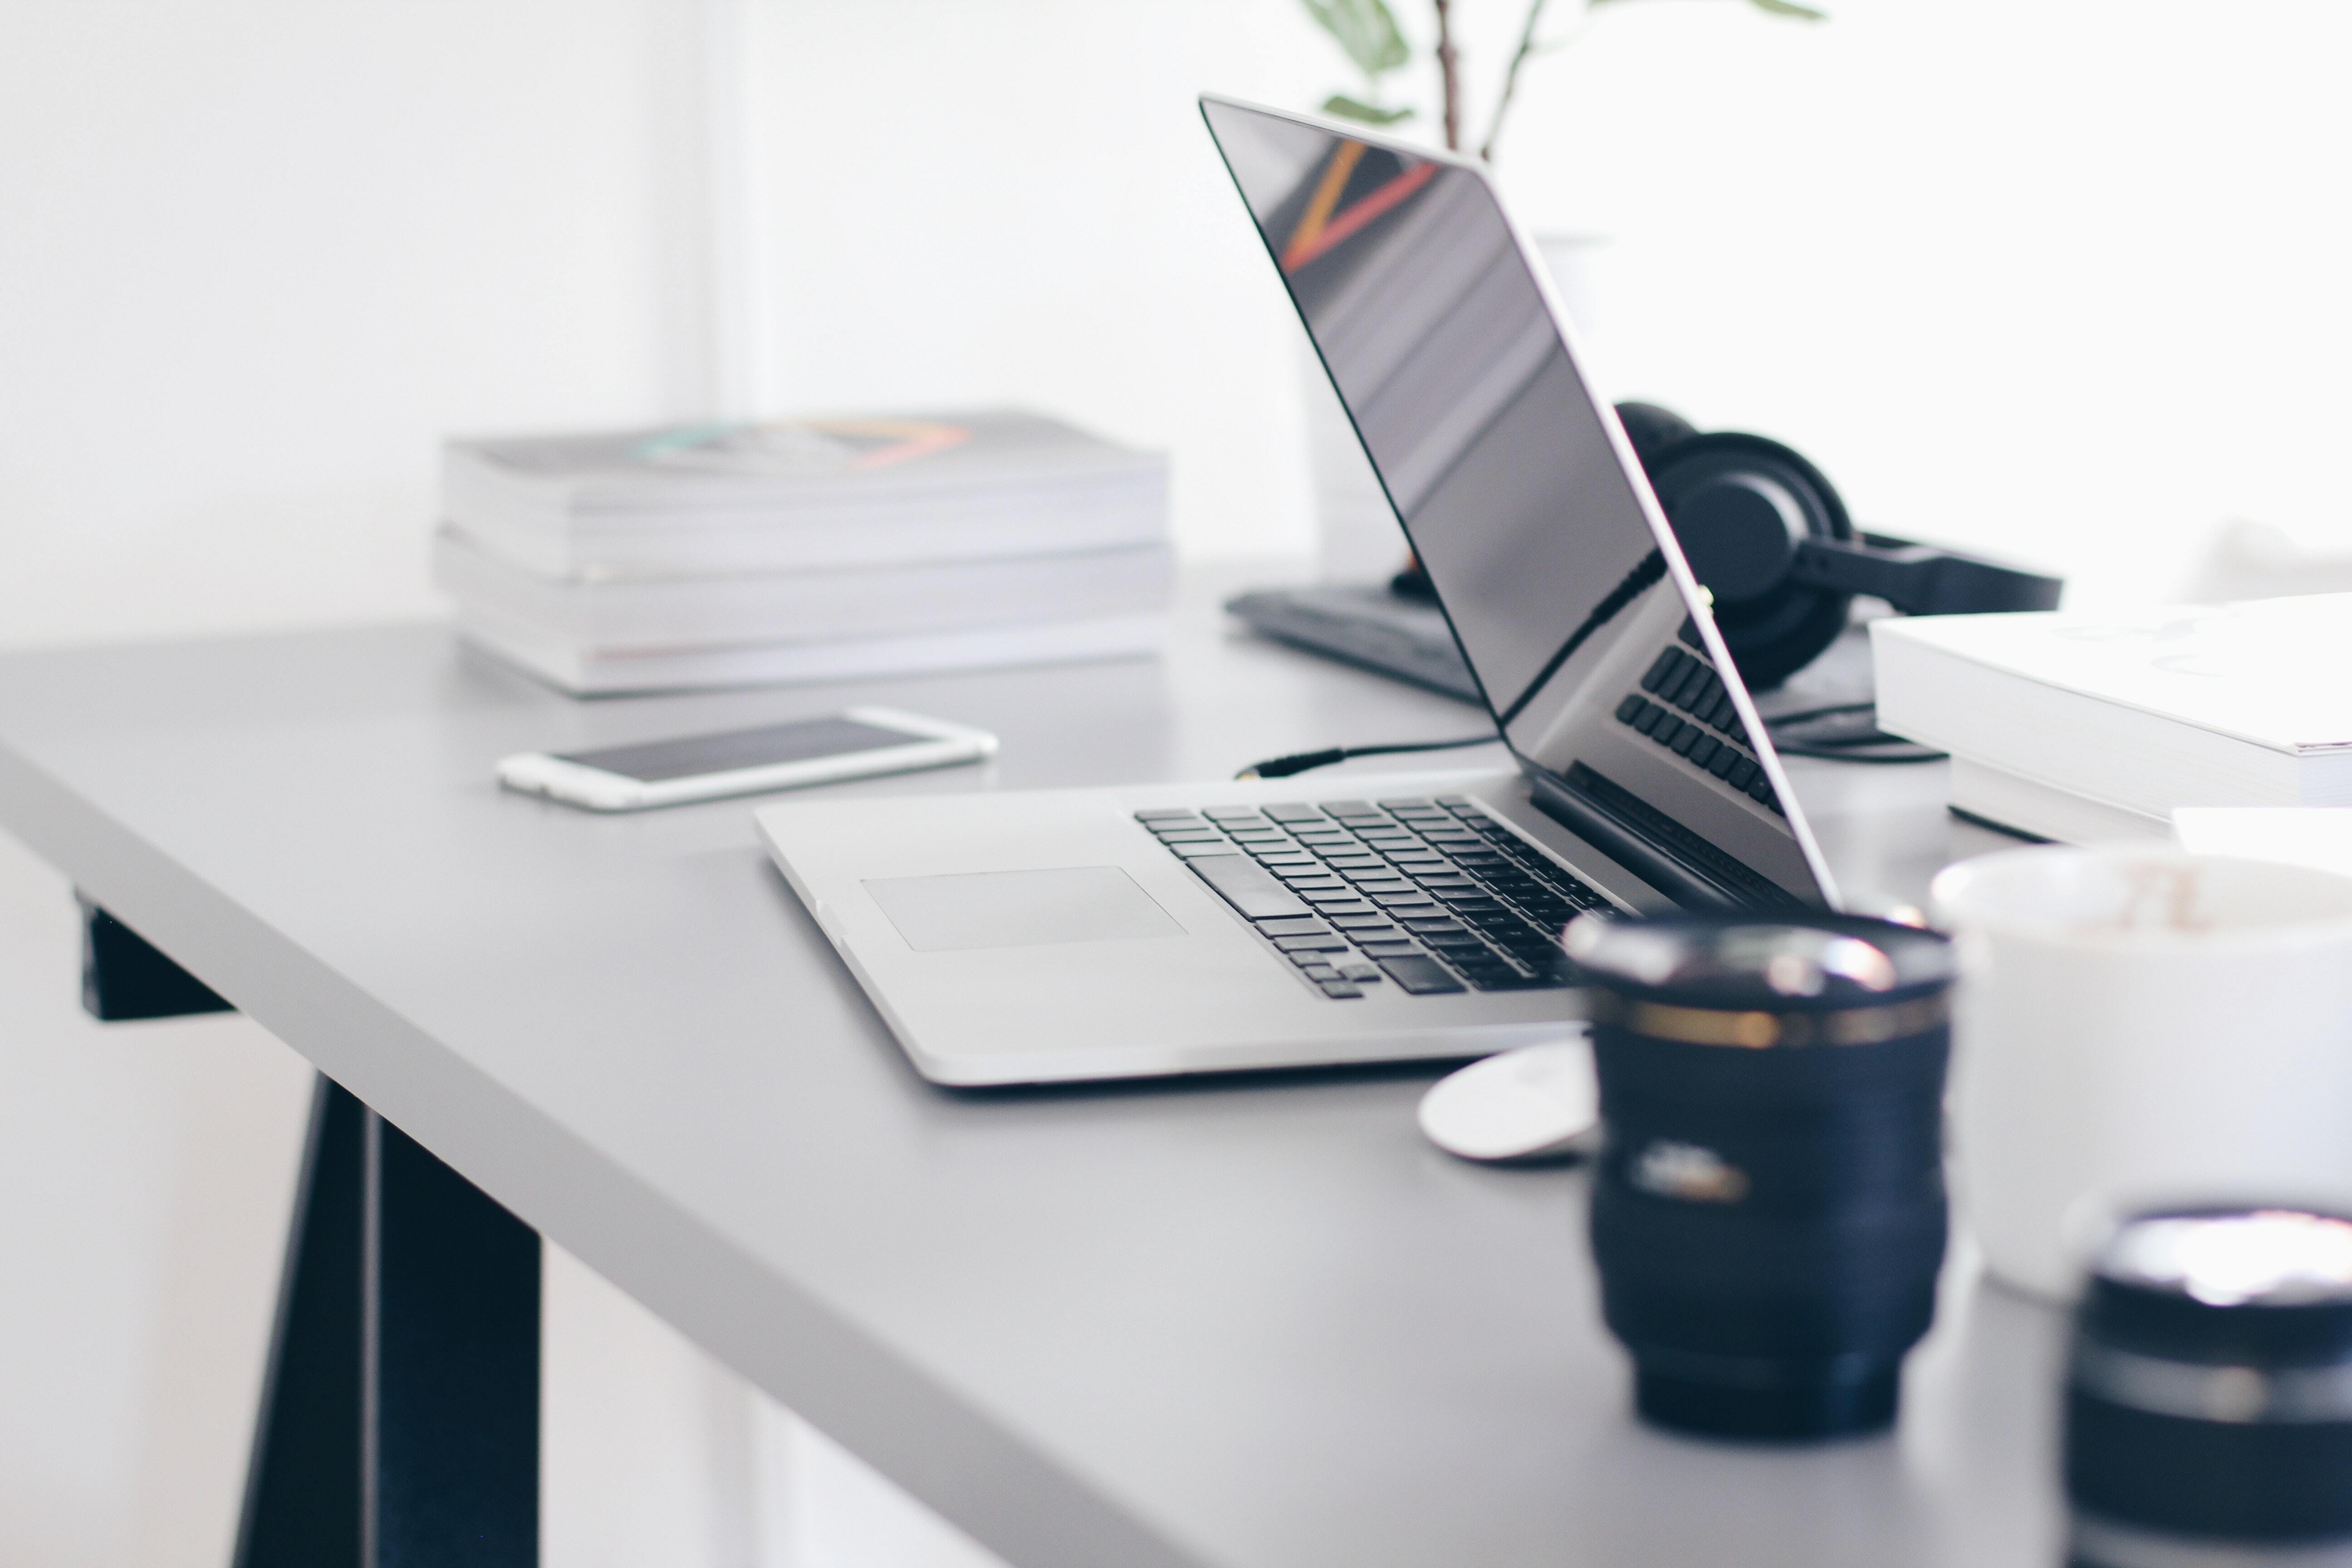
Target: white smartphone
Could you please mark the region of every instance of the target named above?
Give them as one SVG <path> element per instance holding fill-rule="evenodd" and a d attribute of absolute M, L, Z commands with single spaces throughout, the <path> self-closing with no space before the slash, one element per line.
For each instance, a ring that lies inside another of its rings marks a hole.
<path fill-rule="evenodd" d="M 531 752 L 509 756 L 497 764 L 497 778 L 507 787 L 597 811 L 629 811 L 947 765 L 988 758 L 998 749 L 992 733 L 890 710 L 861 707 L 827 716 L 751 729 L 562 754 Z"/>

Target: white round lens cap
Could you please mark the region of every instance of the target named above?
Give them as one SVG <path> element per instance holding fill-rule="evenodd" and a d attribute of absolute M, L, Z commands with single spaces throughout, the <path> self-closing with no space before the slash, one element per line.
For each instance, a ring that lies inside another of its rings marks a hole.
<path fill-rule="evenodd" d="M 1589 1037 L 1582 1024 L 1571 1024 L 1571 1037 L 1500 1053 L 1454 1072 L 1432 1087 L 1419 1103 L 1418 1121 L 1425 1136 L 1445 1152 L 1475 1162 L 1505 1162 L 1556 1157 L 1577 1151 L 1570 1145 L 1597 1125 L 1599 1094 Z"/>

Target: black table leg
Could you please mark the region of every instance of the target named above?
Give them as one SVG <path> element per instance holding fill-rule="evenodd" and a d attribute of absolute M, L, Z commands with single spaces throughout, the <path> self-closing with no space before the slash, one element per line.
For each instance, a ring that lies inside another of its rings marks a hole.
<path fill-rule="evenodd" d="M 537 1235 L 432 1155 L 323 1077 L 317 1091 L 236 1553 L 235 1568 L 527 1568 L 537 1562 L 541 1251 Z"/>
<path fill-rule="evenodd" d="M 231 1010 L 231 1005 L 136 932 L 78 891 L 76 897 L 81 912 L 83 942 L 82 1004 L 90 1016 L 106 1022 L 166 1017 Z"/>
<path fill-rule="evenodd" d="M 537 1563 L 541 1248 L 531 1229 L 324 1076 L 315 1094 L 235 1553 L 235 1568 L 527 1568 Z M 100 1019 L 149 1018 L 229 1009 L 230 1004 L 106 911 L 84 898 L 84 1005 Z"/>

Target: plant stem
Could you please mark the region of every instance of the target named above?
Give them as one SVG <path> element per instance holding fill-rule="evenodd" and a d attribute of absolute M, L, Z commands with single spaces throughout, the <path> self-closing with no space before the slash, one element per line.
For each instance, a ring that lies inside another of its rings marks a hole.
<path fill-rule="evenodd" d="M 1460 151 L 1461 110 L 1458 49 L 1454 42 L 1451 28 L 1451 0 L 1434 0 L 1437 26 L 1436 58 L 1440 67 L 1444 110 L 1444 134 L 1448 151 Z"/>
<path fill-rule="evenodd" d="M 1530 0 L 1518 44 L 1508 64 L 1500 94 L 1485 140 L 1478 155 L 1482 161 L 1492 162 L 1507 112 L 1512 105 L 1522 68 L 1537 50 L 1537 33 L 1548 0 Z M 1439 0 L 1441 19 L 1444 14 L 1445 0 Z M 1451 111 L 1451 97 L 1449 92 L 1449 116 Z"/>

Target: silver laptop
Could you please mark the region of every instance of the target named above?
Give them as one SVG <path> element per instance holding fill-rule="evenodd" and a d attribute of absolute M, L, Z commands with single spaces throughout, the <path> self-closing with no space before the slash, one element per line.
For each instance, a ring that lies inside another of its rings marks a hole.
<path fill-rule="evenodd" d="M 1587 385 L 1543 270 L 1478 165 L 1305 117 L 1205 97 L 1208 127 L 1422 563 L 1517 768 L 1513 771 L 779 804 L 756 814 L 774 858 L 926 1077 L 946 1084 L 987 1085 L 1477 1054 L 1556 1035 L 1576 1007 L 1559 971 L 1559 929 L 1579 911 L 1832 903 L 1830 879 L 1761 725 L 1615 416 Z"/>

